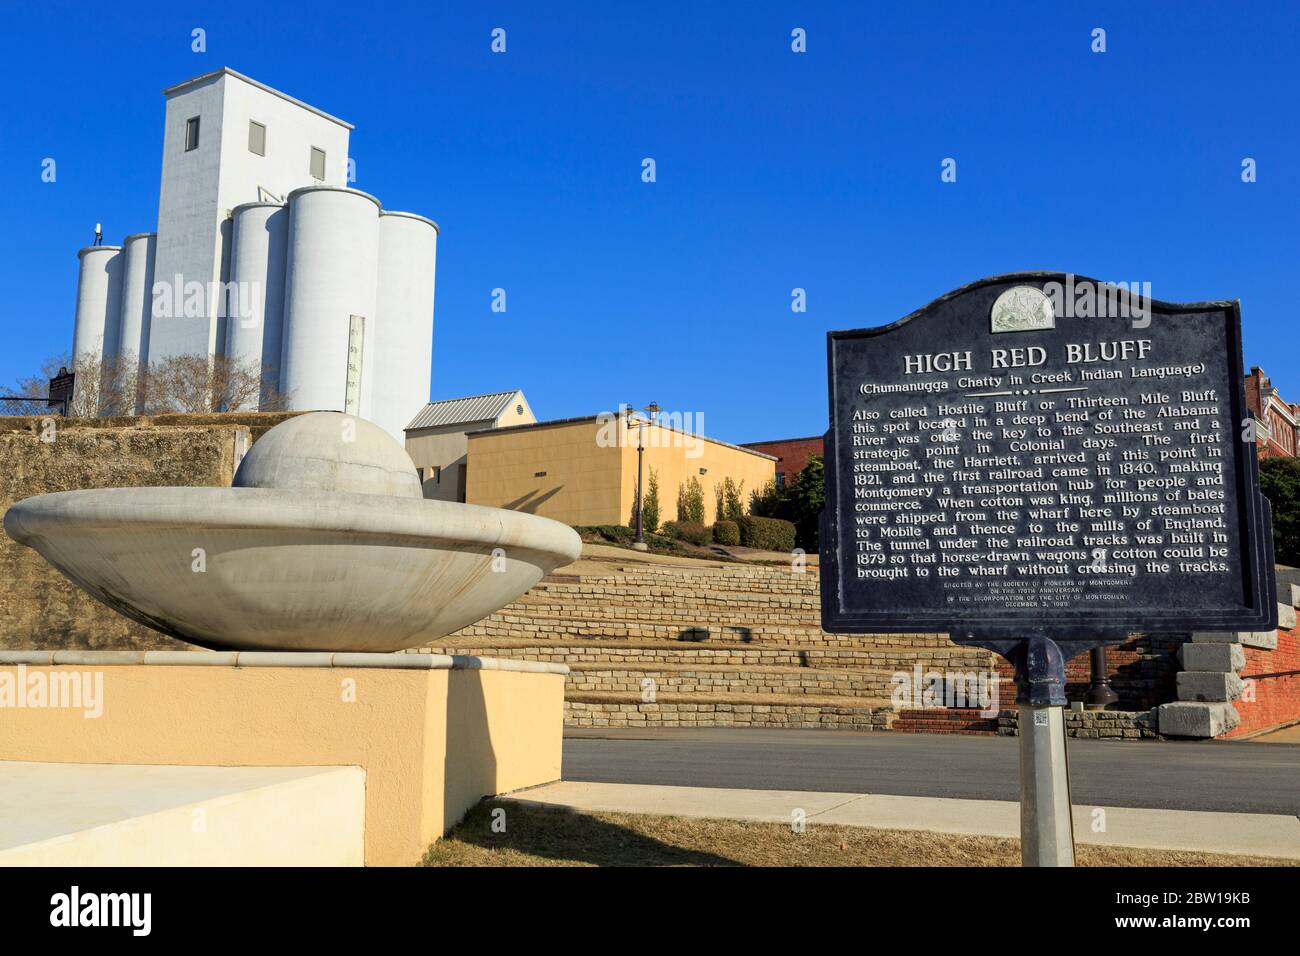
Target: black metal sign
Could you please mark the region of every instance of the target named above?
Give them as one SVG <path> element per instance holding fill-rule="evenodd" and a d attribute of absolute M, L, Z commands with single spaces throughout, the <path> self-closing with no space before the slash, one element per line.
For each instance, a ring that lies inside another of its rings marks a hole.
<path fill-rule="evenodd" d="M 821 560 L 823 627 L 831 632 L 948 631 L 957 642 L 983 644 L 1007 653 L 1020 639 L 1051 638 L 1073 652 L 1092 644 L 1120 641 L 1130 631 L 1265 630 L 1277 624 L 1269 507 L 1260 494 L 1253 427 L 1244 399 L 1238 302 L 1174 304 L 1152 300 L 1146 291 L 1054 272 L 995 276 L 964 287 L 887 326 L 828 334 L 830 410 Z"/>

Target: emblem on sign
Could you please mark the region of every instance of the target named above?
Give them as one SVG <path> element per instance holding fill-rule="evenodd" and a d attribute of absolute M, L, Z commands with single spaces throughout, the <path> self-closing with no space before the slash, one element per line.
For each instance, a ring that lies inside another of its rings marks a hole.
<path fill-rule="evenodd" d="M 1054 328 L 1054 312 L 1051 301 L 1041 290 L 1028 286 L 1015 286 L 1003 292 L 994 302 L 991 312 L 991 331 L 995 333 L 1037 330 Z"/>

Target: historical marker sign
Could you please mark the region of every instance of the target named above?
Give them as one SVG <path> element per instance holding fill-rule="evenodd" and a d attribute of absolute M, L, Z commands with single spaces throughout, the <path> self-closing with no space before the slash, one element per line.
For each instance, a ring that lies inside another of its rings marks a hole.
<path fill-rule="evenodd" d="M 949 631 L 955 640 L 1006 648 L 1010 642 L 1038 636 L 1078 643 L 1121 640 L 1128 631 L 1263 630 L 1276 624 L 1276 604 L 1268 507 L 1258 490 L 1256 451 L 1244 397 L 1238 302 L 1168 304 L 1110 285 L 1059 273 L 1025 273 L 984 279 L 954 292 L 887 326 L 828 334 L 830 421 L 826 454 L 827 500 L 822 539 L 823 626 L 830 631 Z"/>

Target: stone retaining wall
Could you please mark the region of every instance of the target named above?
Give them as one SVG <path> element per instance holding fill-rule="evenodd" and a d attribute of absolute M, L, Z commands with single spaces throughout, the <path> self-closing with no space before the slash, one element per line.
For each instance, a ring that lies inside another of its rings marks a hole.
<path fill-rule="evenodd" d="M 1142 711 L 1066 711 L 1066 731 L 1068 737 L 1119 740 L 1155 739 L 1160 736 L 1156 727 L 1156 713 L 1154 709 Z M 1018 736 L 1018 709 L 1009 709 L 999 712 L 997 720 L 999 736 Z"/>

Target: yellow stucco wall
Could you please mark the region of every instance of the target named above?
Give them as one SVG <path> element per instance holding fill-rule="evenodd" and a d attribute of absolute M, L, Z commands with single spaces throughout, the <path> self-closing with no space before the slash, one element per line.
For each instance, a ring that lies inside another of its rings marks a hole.
<path fill-rule="evenodd" d="M 698 479 L 704 495 L 705 523 L 716 522 L 715 491 L 727 476 L 740 486 L 742 504 L 747 513 L 750 493 L 775 479 L 775 459 L 721 443 L 684 434 L 667 428 L 649 426 L 645 427 L 644 480 L 647 490 L 650 468 L 654 469 L 658 481 L 661 522 L 676 519 L 677 490 L 693 476 Z M 628 445 L 621 450 L 624 463 L 621 494 L 623 519 L 617 523 L 628 523 L 634 503 L 637 473 L 637 437 L 633 428 Z"/>
<path fill-rule="evenodd" d="M 469 435 L 466 502 L 534 513 L 573 525 L 586 525 L 626 523 L 626 514 L 622 514 L 620 449 L 615 445 L 604 446 L 597 440 L 600 424 L 590 420 L 505 431 L 480 432 Z"/>
<path fill-rule="evenodd" d="M 574 525 L 626 524 L 630 523 L 637 477 L 637 429 L 622 428 L 622 445 L 618 445 L 619 422 L 586 419 L 521 429 L 475 433 L 469 436 L 466 502 L 526 511 Z M 747 505 L 749 493 L 774 479 L 775 459 L 716 441 L 656 425 L 645 427 L 645 479 L 648 489 L 649 471 L 653 467 L 658 477 L 661 521 L 675 519 L 678 487 L 695 475 L 704 493 L 706 522 L 716 521 L 714 489 L 727 477 L 744 484 L 743 501 Z"/>
<path fill-rule="evenodd" d="M 91 719 L 75 708 L 6 708 L 0 716 L 0 760 L 216 766 L 360 766 L 366 771 L 365 860 L 368 865 L 411 865 L 481 797 L 560 779 L 564 674 L 467 669 L 125 665 L 96 668 L 87 665 L 76 670 L 103 670 L 103 714 Z M 27 666 L 24 674 L 56 672 L 68 667 Z"/>

